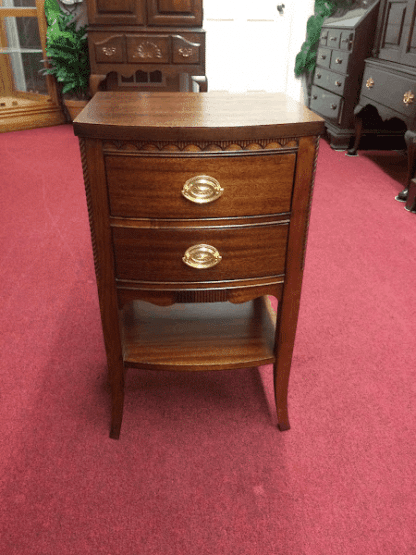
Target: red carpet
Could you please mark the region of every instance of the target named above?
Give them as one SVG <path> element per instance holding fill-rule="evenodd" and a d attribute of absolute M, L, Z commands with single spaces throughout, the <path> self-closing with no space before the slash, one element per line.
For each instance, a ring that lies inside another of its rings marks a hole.
<path fill-rule="evenodd" d="M 348 158 L 321 141 L 300 316 L 289 395 L 292 430 L 283 434 L 276 430 L 270 369 L 191 374 L 129 372 L 121 441 L 109 440 L 109 399 L 105 383 L 105 362 L 78 146 L 70 125 L 0 135 L 0 274 L 1 278 L 0 481 L 0 555 L 376 555 L 416 555 L 416 475 L 415 344 L 416 313 L 414 294 L 416 217 L 394 200 L 405 181 L 406 158 L 397 152 L 360 153 L 359 158 Z"/>

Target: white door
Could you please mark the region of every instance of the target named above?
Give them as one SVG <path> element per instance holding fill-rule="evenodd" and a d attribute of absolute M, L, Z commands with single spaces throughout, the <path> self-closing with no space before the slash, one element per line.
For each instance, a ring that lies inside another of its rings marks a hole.
<path fill-rule="evenodd" d="M 247 92 L 252 91 L 285 92 L 298 100 L 301 96 L 301 82 L 295 79 L 293 70 L 296 56 L 305 37 L 307 19 L 313 12 L 313 0 L 204 0 L 204 25 L 207 35 L 206 69 L 208 80 L 208 91 Z M 280 13 L 276 6 L 284 4 Z"/>

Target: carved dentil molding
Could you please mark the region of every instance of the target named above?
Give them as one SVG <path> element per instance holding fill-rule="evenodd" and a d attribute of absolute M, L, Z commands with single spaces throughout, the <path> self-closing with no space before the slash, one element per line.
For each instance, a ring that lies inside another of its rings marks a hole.
<path fill-rule="evenodd" d="M 251 141 L 229 141 L 207 142 L 200 141 L 192 142 L 183 142 L 179 141 L 175 142 L 157 141 L 152 142 L 140 141 L 105 141 L 103 147 L 105 151 L 147 152 L 151 153 L 162 152 L 180 153 L 221 152 L 256 151 L 269 150 L 290 149 L 297 150 L 298 146 L 298 139 L 292 138 L 279 138 L 274 139 Z"/>

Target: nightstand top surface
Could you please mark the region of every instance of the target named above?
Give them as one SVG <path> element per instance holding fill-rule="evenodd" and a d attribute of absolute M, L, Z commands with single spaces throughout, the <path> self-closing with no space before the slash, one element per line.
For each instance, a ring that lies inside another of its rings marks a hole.
<path fill-rule="evenodd" d="M 74 131 L 77 136 L 116 139 L 191 140 L 215 140 L 221 138 L 240 139 L 257 137 L 264 138 L 275 136 L 300 136 L 321 134 L 324 128 L 323 119 L 302 104 L 281 93 L 254 93 L 238 94 L 214 92 L 208 93 L 154 93 L 132 92 L 107 92 L 97 93 L 74 122 Z"/>

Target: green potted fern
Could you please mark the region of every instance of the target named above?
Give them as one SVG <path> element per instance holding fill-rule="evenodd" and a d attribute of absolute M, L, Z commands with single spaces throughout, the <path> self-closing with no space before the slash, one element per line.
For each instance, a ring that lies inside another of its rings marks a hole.
<path fill-rule="evenodd" d="M 65 105 L 72 120 L 86 104 L 90 98 L 89 87 L 89 79 L 90 71 L 86 25 L 78 28 L 73 15 L 64 11 L 57 0 L 45 0 L 44 7 L 47 24 L 46 45 L 47 65 L 41 72 L 55 77 Z"/>

